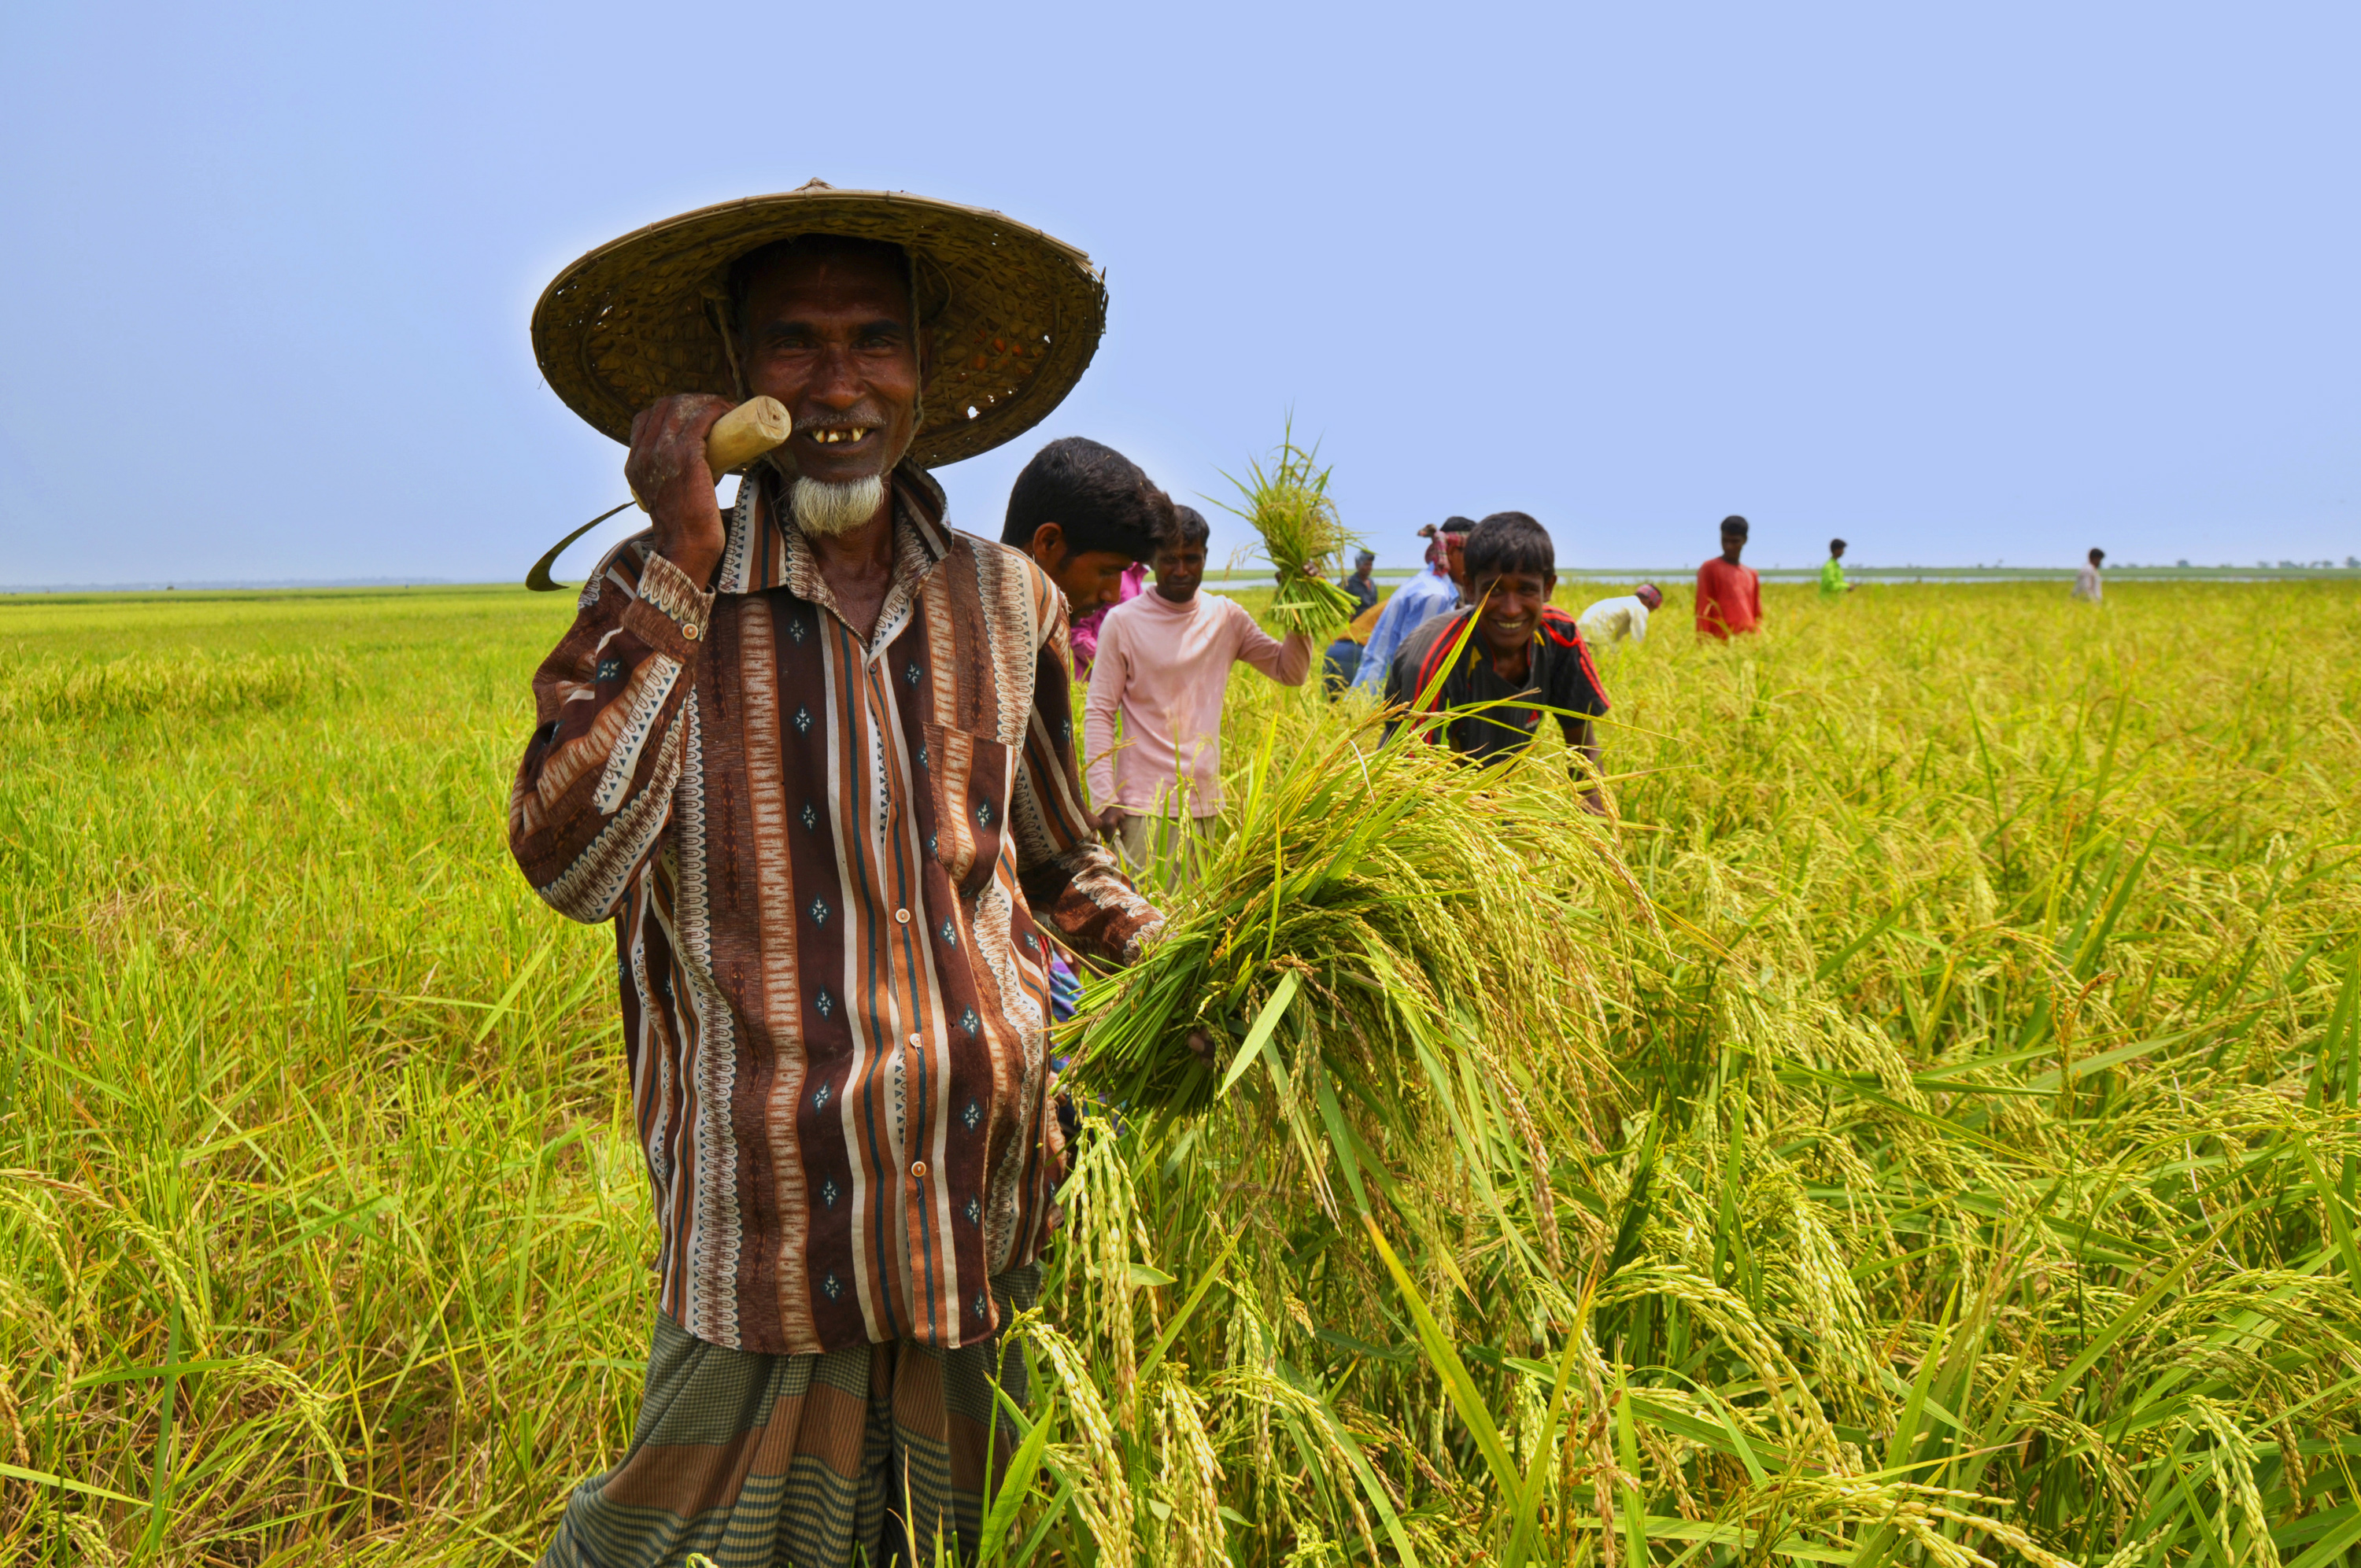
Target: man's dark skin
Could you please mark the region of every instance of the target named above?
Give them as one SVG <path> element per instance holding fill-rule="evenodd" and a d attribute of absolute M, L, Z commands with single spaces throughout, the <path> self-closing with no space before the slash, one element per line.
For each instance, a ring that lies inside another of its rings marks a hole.
<path fill-rule="evenodd" d="M 1122 574 L 1134 563 L 1119 551 L 1074 552 L 1069 548 L 1061 525 L 1051 521 L 1038 525 L 1027 544 L 1027 554 L 1066 595 L 1071 614 L 1078 617 L 1120 600 Z"/>
<path fill-rule="evenodd" d="M 1201 587 L 1206 562 L 1206 545 L 1201 542 L 1158 545 L 1151 561 L 1155 580 L 1154 591 L 1166 601 L 1180 605 L 1193 599 Z"/>
<path fill-rule="evenodd" d="M 909 448 L 922 373 L 905 275 L 888 260 L 836 255 L 781 259 L 752 279 L 744 308 L 741 363 L 751 395 L 770 395 L 787 407 L 795 431 L 783 451 L 797 476 L 838 484 L 887 472 Z M 710 394 L 683 394 L 663 399 L 635 417 L 625 476 L 653 520 L 656 550 L 697 583 L 709 586 L 719 566 L 726 534 L 703 449 L 707 433 L 732 404 Z M 821 574 L 845 622 L 865 639 L 874 630 L 889 584 L 894 554 L 891 493 L 870 520 L 838 536 L 808 537 Z M 1213 1046 L 1202 1030 L 1191 1030 L 1188 1047 L 1211 1071 Z M 821 436 L 860 432 L 854 439 L 821 440 Z"/>
<path fill-rule="evenodd" d="M 1444 565 L 1449 580 L 1459 589 L 1464 598 L 1469 598 L 1464 563 L 1464 554 L 1467 534 L 1463 532 L 1444 532 L 1445 555 Z"/>
<path fill-rule="evenodd" d="M 837 254 L 780 258 L 751 279 L 742 312 L 741 363 L 750 394 L 773 396 L 787 408 L 795 430 L 780 455 L 796 474 L 821 483 L 843 483 L 886 473 L 910 445 L 922 373 L 905 273 L 891 258 Z M 719 562 L 725 532 L 704 450 L 705 435 L 732 404 L 708 393 L 664 398 L 635 417 L 625 476 L 653 520 L 656 550 L 696 582 L 709 586 Z M 843 620 L 864 639 L 873 631 L 886 595 L 893 560 L 893 510 L 890 491 L 870 520 L 840 535 L 808 537 L 822 577 Z"/>
<path fill-rule="evenodd" d="M 1170 603 L 1185 603 L 1193 598 L 1201 587 L 1206 560 L 1206 545 L 1201 543 L 1159 543 L 1151 559 L 1155 580 L 1154 592 Z M 1094 819 L 1102 833 L 1114 833 L 1125 814 L 1120 806 L 1111 804 L 1097 813 Z"/>
<path fill-rule="evenodd" d="M 1480 653 L 1488 659 L 1496 676 L 1513 688 L 1522 687 L 1531 676 L 1533 650 L 1543 610 L 1549 605 L 1555 587 L 1554 573 L 1504 572 L 1478 576 L 1466 586 L 1478 606 L 1473 637 Z M 1587 720 L 1576 749 L 1588 763 L 1589 777 L 1600 773 L 1600 750 Z M 1580 797 L 1586 809 L 1602 815 L 1607 808 L 1598 790 L 1586 786 Z"/>
<path fill-rule="evenodd" d="M 1721 534 L 1721 559 L 1732 565 L 1740 565 L 1741 554 L 1747 542 L 1746 535 L 1725 529 Z"/>

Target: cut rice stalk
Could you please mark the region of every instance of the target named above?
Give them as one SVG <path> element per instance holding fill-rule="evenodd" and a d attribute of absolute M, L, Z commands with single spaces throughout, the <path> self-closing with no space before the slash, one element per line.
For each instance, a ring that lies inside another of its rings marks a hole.
<path fill-rule="evenodd" d="M 1260 460 L 1250 462 L 1248 479 L 1224 474 L 1239 489 L 1241 504 L 1218 503 L 1250 522 L 1258 535 L 1262 553 L 1279 572 L 1279 587 L 1268 613 L 1285 627 L 1316 638 L 1348 621 L 1359 608 L 1356 600 L 1330 579 L 1359 540 L 1343 526 L 1328 488 L 1332 468 L 1315 467 L 1317 447 L 1306 451 L 1292 442 L 1291 417 L 1267 468 Z"/>

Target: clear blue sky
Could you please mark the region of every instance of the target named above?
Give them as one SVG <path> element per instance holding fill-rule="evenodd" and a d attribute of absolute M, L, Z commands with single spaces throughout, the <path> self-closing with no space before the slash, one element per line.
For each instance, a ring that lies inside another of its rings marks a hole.
<path fill-rule="evenodd" d="M 1863 562 L 2067 564 L 2098 543 L 2117 561 L 2306 559 L 2361 553 L 2360 11 L 2351 5 L 1427 6 L 529 6 L 412 1 L 401 5 L 7 5 L 0 23 L 0 583 L 424 576 L 513 581 L 553 538 L 622 497 L 619 448 L 578 423 L 537 380 L 527 314 L 557 268 L 608 237 L 689 207 L 819 178 L 994 206 L 1084 247 L 1109 271 L 1110 333 L 1076 395 L 1019 444 L 943 471 L 960 524 L 994 533 L 1015 469 L 1048 436 L 1085 433 L 1126 449 L 1184 499 L 1275 440 L 1289 408 L 1333 461 L 1345 515 L 1393 565 L 1412 561 L 1420 522 L 1514 507 L 1538 515 L 1573 564 L 1664 565 L 1709 554 L 1721 514 L 1747 512 L 1761 564 L 1811 565 L 1833 532 Z"/>

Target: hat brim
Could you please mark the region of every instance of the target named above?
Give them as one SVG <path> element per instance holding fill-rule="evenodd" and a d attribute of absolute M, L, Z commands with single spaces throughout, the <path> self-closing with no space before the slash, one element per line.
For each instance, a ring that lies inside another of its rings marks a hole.
<path fill-rule="evenodd" d="M 816 182 L 797 191 L 746 198 L 665 219 L 601 246 L 565 269 L 544 291 L 533 313 L 531 333 L 542 374 L 567 406 L 603 433 L 627 443 L 633 415 L 664 396 L 692 392 L 739 395 L 721 334 L 730 265 L 763 245 L 806 233 L 894 242 L 910 254 L 925 352 L 921 422 L 909 455 L 929 468 L 982 453 L 1017 436 L 1049 414 L 1087 368 L 1104 328 L 1105 293 L 1102 276 L 1084 253 L 997 213 L 899 192 L 838 191 Z"/>

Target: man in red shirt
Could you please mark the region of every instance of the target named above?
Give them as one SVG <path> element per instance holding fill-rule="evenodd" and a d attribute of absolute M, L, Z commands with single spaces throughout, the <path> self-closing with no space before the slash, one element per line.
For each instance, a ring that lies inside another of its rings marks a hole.
<path fill-rule="evenodd" d="M 1739 564 L 1750 531 L 1746 518 L 1732 514 L 1720 524 L 1721 555 L 1704 564 L 1698 571 L 1696 598 L 1696 627 L 1699 635 L 1727 640 L 1730 635 L 1758 630 L 1763 620 L 1759 578 L 1754 571 Z"/>

